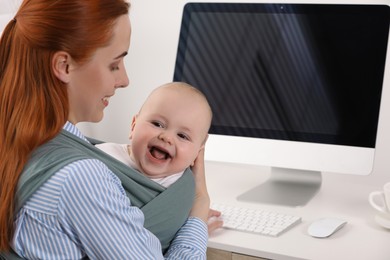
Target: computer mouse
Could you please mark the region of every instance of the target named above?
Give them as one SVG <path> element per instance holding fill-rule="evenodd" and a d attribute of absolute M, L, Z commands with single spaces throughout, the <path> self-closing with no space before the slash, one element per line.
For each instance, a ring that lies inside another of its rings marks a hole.
<path fill-rule="evenodd" d="M 330 236 L 343 227 L 348 222 L 342 219 L 330 217 L 326 217 L 328 218 L 322 218 L 315 221 L 309 225 L 308 230 L 308 234 L 314 237 L 319 238 L 325 238 Z"/>

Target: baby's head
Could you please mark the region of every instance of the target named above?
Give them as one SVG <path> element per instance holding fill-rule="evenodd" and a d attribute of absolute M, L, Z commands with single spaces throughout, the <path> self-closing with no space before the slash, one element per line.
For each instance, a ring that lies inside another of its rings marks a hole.
<path fill-rule="evenodd" d="M 192 166 L 200 150 L 204 148 L 212 118 L 212 111 L 204 95 L 197 89 L 185 83 L 179 82 L 172 82 L 164 85 L 153 90 L 146 100 L 138 114 L 134 116 L 131 128 L 130 139 L 132 141 L 130 155 L 140 171 L 152 178 L 156 178 L 165 177 L 182 171 L 187 167 Z"/>

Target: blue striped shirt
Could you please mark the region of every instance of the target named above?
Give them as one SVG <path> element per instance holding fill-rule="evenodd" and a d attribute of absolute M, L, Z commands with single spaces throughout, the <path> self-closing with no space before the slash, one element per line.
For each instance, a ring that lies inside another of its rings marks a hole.
<path fill-rule="evenodd" d="M 207 225 L 198 218 L 190 217 L 177 234 L 165 256 L 161 252 L 161 246 L 157 237 L 143 227 L 144 215 L 139 208 L 131 206 L 131 202 L 126 195 L 119 179 L 107 166 L 97 159 L 84 159 L 72 163 L 64 167 L 56 173 L 38 189 L 18 213 L 14 223 L 15 231 L 11 247 L 21 256 L 30 259 L 79 259 L 87 256 L 92 259 L 206 259 L 207 235 Z M 87 140 L 75 126 L 67 122 L 63 128 L 81 139 Z"/>

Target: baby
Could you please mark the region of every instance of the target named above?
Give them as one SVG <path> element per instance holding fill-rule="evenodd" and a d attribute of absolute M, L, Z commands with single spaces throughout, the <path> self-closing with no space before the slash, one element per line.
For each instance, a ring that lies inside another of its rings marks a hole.
<path fill-rule="evenodd" d="M 152 91 L 141 108 L 138 114 L 133 117 L 130 136 L 130 144 L 103 143 L 95 146 L 131 167 L 132 167 L 166 188 L 180 178 L 186 168 L 192 166 L 200 150 L 204 148 L 207 139 L 212 117 L 212 112 L 206 98 L 200 91 L 186 83 L 180 82 L 173 82 L 161 86 Z"/>

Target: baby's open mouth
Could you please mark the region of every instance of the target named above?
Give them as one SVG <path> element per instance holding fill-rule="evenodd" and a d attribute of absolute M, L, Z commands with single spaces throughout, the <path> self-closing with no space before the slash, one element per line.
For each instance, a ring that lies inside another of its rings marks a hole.
<path fill-rule="evenodd" d="M 169 153 L 168 152 L 163 150 L 160 148 L 156 147 L 152 147 L 150 150 L 150 154 L 155 158 L 159 160 L 166 160 L 170 158 L 171 157 Z"/>

